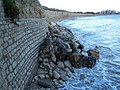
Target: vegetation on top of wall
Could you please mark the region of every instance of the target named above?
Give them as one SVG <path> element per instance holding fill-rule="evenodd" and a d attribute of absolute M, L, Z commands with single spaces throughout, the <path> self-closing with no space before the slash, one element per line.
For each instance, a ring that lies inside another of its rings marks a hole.
<path fill-rule="evenodd" d="M 15 22 L 15 19 L 19 19 L 19 9 L 16 5 L 15 0 L 3 0 L 3 4 L 5 15 L 6 18 L 10 18 L 12 22 Z"/>

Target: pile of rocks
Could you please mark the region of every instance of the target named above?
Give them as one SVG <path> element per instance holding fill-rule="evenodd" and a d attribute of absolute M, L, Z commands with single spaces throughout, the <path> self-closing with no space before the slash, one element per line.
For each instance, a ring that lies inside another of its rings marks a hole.
<path fill-rule="evenodd" d="M 82 51 L 78 49 L 79 44 L 77 44 L 75 40 L 73 35 L 69 29 L 65 28 L 60 26 L 55 23 L 50 23 L 48 29 L 49 27 L 49 33 L 48 31 L 47 36 L 46 38 L 42 44 L 40 49 L 40 53 L 38 61 L 39 63 L 39 68 L 37 72 L 37 75 L 35 76 L 33 81 L 36 81 L 39 86 L 39 90 L 43 90 L 40 88 L 46 87 L 43 89 L 45 90 L 45 88 L 49 88 L 49 90 L 55 90 L 60 87 L 63 87 L 63 83 L 74 73 L 76 68 L 82 67 L 86 67 L 91 68 L 95 65 L 96 61 L 96 57 L 94 57 L 94 55 L 89 52 L 89 56 L 85 56 L 81 54 Z M 95 52 L 97 53 L 96 50 Z"/>

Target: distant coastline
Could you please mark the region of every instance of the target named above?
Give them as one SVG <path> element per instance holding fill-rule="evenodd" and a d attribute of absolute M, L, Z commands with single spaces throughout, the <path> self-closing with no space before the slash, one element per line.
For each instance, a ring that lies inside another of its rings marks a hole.
<path fill-rule="evenodd" d="M 114 15 L 120 15 L 120 12 L 116 12 L 115 10 L 105 10 L 100 12 L 94 13 L 96 12 L 71 12 L 64 10 L 57 9 L 53 8 L 49 8 L 45 6 L 42 6 L 44 10 L 45 16 L 45 17 L 49 22 L 52 21 L 56 21 L 60 20 L 69 19 L 76 17 L 80 17 L 93 16 L 99 16 Z"/>

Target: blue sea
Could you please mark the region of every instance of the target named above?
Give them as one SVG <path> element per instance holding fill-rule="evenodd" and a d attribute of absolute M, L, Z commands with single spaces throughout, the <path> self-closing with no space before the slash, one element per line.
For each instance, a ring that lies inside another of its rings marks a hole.
<path fill-rule="evenodd" d="M 120 15 L 111 15 L 107 16 L 100 16 L 82 17 L 78 17 L 70 19 L 64 20 L 58 22 L 59 25 L 64 26 L 70 29 L 73 33 L 75 37 L 79 42 L 85 46 L 85 50 L 88 51 L 86 50 L 94 48 L 97 46 L 98 46 L 98 50 L 100 51 L 100 57 L 98 61 L 97 62 L 96 66 L 91 69 L 87 68 L 81 68 L 76 70 L 76 71 L 70 79 L 64 83 L 64 87 L 59 89 L 60 90 L 120 90 Z M 85 77 L 82 79 L 80 79 L 81 76 Z"/>

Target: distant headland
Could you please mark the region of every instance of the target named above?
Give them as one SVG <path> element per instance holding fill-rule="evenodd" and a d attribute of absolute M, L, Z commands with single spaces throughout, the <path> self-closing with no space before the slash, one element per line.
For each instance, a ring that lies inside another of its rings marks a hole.
<path fill-rule="evenodd" d="M 47 20 L 52 20 L 66 18 L 76 17 L 83 16 L 94 16 L 107 15 L 116 15 L 120 14 L 120 12 L 119 11 L 111 10 L 103 10 L 99 12 L 72 12 L 64 10 L 62 10 L 54 8 L 49 8 L 45 6 L 42 6 L 44 10 L 44 12 L 46 16 L 45 17 L 49 19 Z"/>

